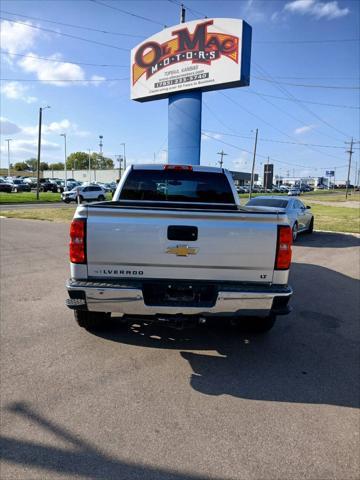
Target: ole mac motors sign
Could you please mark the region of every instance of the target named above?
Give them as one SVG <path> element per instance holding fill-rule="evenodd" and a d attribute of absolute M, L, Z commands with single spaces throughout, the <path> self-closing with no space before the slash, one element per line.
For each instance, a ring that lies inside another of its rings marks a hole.
<path fill-rule="evenodd" d="M 238 19 L 222 18 L 214 18 L 187 22 L 164 30 L 154 35 L 131 50 L 131 98 L 140 101 L 152 100 L 167 97 L 169 94 L 186 90 L 195 90 L 200 89 L 204 91 L 250 85 L 250 75 L 251 27 L 245 22 Z"/>

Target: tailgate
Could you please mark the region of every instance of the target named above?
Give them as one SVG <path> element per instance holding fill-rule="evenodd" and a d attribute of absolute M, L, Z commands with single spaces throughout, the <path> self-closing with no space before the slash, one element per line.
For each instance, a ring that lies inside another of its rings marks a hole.
<path fill-rule="evenodd" d="M 95 278 L 183 279 L 270 283 L 272 281 L 276 248 L 278 218 L 276 214 L 244 213 L 239 211 L 227 212 L 153 210 L 147 211 L 111 207 L 101 208 L 95 206 L 88 208 L 87 238 L 88 277 Z"/>

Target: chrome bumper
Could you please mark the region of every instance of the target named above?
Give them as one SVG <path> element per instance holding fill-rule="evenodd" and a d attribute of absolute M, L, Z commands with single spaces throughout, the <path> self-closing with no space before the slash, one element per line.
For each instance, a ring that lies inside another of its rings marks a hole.
<path fill-rule="evenodd" d="M 276 314 L 287 314 L 290 310 L 287 304 L 292 294 L 292 287 L 279 285 L 246 287 L 240 285 L 232 286 L 220 286 L 215 304 L 209 307 L 186 306 L 186 302 L 183 306 L 150 306 L 145 303 L 141 286 L 133 287 L 127 284 L 114 284 L 110 283 L 69 280 L 66 286 L 70 297 L 66 303 L 69 308 L 84 310 L 115 313 L 123 315 L 142 315 L 146 316 L 169 315 L 175 315 L 232 316 L 251 315 L 266 316 L 272 312 Z"/>

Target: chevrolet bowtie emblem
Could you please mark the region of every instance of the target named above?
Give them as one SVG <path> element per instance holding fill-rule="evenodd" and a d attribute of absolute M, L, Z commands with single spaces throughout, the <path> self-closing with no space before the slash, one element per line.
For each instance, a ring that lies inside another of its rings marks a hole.
<path fill-rule="evenodd" d="M 197 253 L 199 249 L 198 248 L 190 247 L 186 245 L 178 245 L 175 247 L 168 247 L 166 251 L 166 253 L 174 254 L 177 256 L 187 256 L 197 254 Z"/>

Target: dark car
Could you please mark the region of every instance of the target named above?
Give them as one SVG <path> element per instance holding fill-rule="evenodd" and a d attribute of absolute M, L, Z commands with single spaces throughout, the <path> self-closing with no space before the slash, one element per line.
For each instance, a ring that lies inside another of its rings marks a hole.
<path fill-rule="evenodd" d="M 55 193 L 57 193 L 58 189 L 57 184 L 54 182 L 48 179 L 40 179 L 40 185 L 39 187 L 40 191 L 44 192 L 48 192 L 49 191 Z"/>
<path fill-rule="evenodd" d="M 24 181 L 20 179 L 16 179 L 12 181 L 13 185 L 13 191 L 16 192 L 29 192 L 31 191 L 31 187 L 28 183 L 22 182 Z"/>
<path fill-rule="evenodd" d="M 3 179 L 0 179 L 0 192 L 2 192 L 11 193 L 13 189 L 13 185 L 11 183 L 7 182 Z"/>

